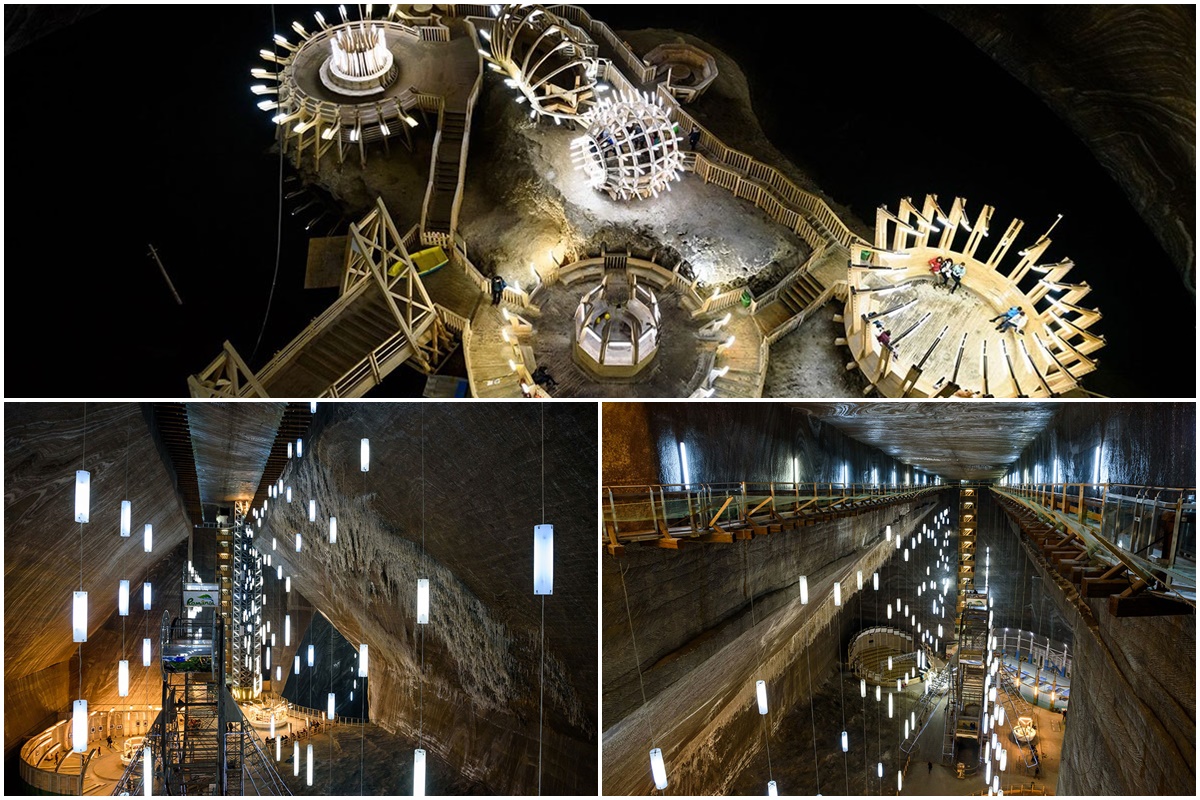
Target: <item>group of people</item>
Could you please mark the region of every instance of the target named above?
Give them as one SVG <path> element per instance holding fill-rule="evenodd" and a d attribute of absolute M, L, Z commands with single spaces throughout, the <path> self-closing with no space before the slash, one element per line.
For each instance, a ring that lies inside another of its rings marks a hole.
<path fill-rule="evenodd" d="M 997 332 L 1003 333 L 1009 330 L 1015 330 L 1017 334 L 1022 334 L 1028 319 L 1027 315 L 1017 306 L 1013 306 L 1001 314 L 991 319 L 990 322 L 999 322 L 996 328 Z"/>
<path fill-rule="evenodd" d="M 935 286 L 949 286 L 949 291 L 952 295 L 961 284 L 966 272 L 965 262 L 955 262 L 951 259 L 947 259 L 939 255 L 929 261 L 930 270 L 935 279 Z"/>

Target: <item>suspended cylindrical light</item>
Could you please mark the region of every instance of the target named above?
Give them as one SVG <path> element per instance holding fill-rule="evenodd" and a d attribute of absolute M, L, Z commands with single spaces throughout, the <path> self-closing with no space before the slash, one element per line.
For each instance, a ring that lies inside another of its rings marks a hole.
<path fill-rule="evenodd" d="M 290 614 L 285 614 L 285 621 L 284 632 L 285 646 L 290 646 Z"/>
<path fill-rule="evenodd" d="M 418 579 L 417 594 L 417 620 L 418 624 L 427 624 L 429 620 L 429 579 Z"/>
<path fill-rule="evenodd" d="M 285 593 L 290 593 L 290 576 L 285 576 Z"/>
<path fill-rule="evenodd" d="M 78 699 L 73 702 L 72 729 L 72 752 L 87 753 L 89 728 L 88 705 L 86 699 Z"/>
<path fill-rule="evenodd" d="M 768 783 L 768 796 L 778 796 L 778 791 L 776 781 L 770 780 Z"/>
<path fill-rule="evenodd" d="M 860 697 L 865 699 L 867 694 L 866 683 L 865 679 L 860 678 Z"/>
<path fill-rule="evenodd" d="M 873 575 L 873 589 L 878 592 L 879 589 L 879 575 L 876 571 Z"/>
<path fill-rule="evenodd" d="M 417 747 L 414 751 L 413 792 L 413 797 L 425 797 L 425 764 L 426 750 Z"/>
<path fill-rule="evenodd" d="M 120 660 L 118 674 L 118 693 L 120 697 L 124 697 L 128 696 L 129 688 L 129 660 Z"/>
<path fill-rule="evenodd" d="M 329 540 L 330 544 L 335 544 L 337 539 L 337 520 L 335 516 L 330 516 L 329 521 Z"/>
<path fill-rule="evenodd" d="M 808 602 L 808 585 L 807 576 L 802 575 L 799 579 L 800 593 L 800 598 L 802 605 L 806 605 Z"/>
<path fill-rule="evenodd" d="M 768 704 L 765 681 L 763 680 L 756 680 L 756 689 L 758 708 L 760 715 L 766 715 L 768 712 Z"/>
<path fill-rule="evenodd" d="M 656 787 L 659 791 L 667 789 L 668 784 L 666 771 L 662 753 L 660 748 L 653 748 L 650 752 L 650 759 L 653 779 Z"/>
<path fill-rule="evenodd" d="M 294 658 L 294 674 L 299 675 L 300 669 L 300 656 L 296 655 Z"/>
<path fill-rule="evenodd" d="M 276 737 L 275 740 L 275 754 L 276 762 L 279 762 L 281 759 L 281 753 L 282 737 Z"/>
<path fill-rule="evenodd" d="M 152 609 L 152 584 L 149 582 L 144 582 L 143 587 L 143 611 L 149 611 Z"/>
<path fill-rule="evenodd" d="M 272 540 L 272 551 L 276 551 L 277 549 L 277 539 L 273 535 Z"/>
<path fill-rule="evenodd" d="M 863 587 L 863 574 L 861 570 L 857 570 L 857 589 L 861 591 Z"/>
<path fill-rule="evenodd" d="M 123 537 L 130 537 L 131 533 L 131 501 L 127 500 L 123 500 L 121 504 L 120 523 L 120 535 Z"/>
<path fill-rule="evenodd" d="M 906 563 L 907 562 L 909 561 L 909 552 L 906 548 L 903 553 L 903 559 Z"/>
<path fill-rule="evenodd" d="M 876 684 L 875 689 L 875 698 L 877 702 L 881 702 L 881 686 Z"/>
<path fill-rule="evenodd" d="M 313 667 L 315 659 L 315 646 L 311 644 L 308 647 L 307 659 L 307 663 L 309 667 Z"/>
<path fill-rule="evenodd" d="M 906 741 L 909 736 L 910 728 L 909 721 L 905 720 L 903 724 L 903 737 Z"/>
<path fill-rule="evenodd" d="M 130 584 L 129 580 L 119 580 L 118 610 L 119 616 L 128 616 L 129 612 L 129 596 Z"/>
<path fill-rule="evenodd" d="M 841 731 L 841 748 L 843 753 L 848 752 L 848 735 L 847 731 Z"/>
<path fill-rule="evenodd" d="M 314 766 L 314 759 L 313 746 L 310 742 L 307 746 L 306 779 L 307 786 L 313 786 Z"/>
<path fill-rule="evenodd" d="M 146 523 L 144 526 L 144 552 L 151 553 L 153 545 L 153 531 L 152 524 Z"/>
<path fill-rule="evenodd" d="M 72 618 L 73 642 L 80 643 L 87 641 L 88 613 L 87 591 L 77 591 L 73 593 Z"/>
<path fill-rule="evenodd" d="M 316 503 L 315 499 L 310 499 L 309 508 L 309 522 L 315 522 L 316 518 Z"/>
<path fill-rule="evenodd" d="M 885 525 L 885 537 L 887 541 L 891 541 L 892 535 L 891 525 Z"/>
<path fill-rule="evenodd" d="M 149 667 L 151 664 L 151 638 L 144 638 L 143 641 L 142 651 L 143 655 L 143 667 Z"/>
<path fill-rule="evenodd" d="M 534 533 L 533 574 L 535 595 L 553 595 L 553 525 L 547 524 L 535 525 Z"/>
<path fill-rule="evenodd" d="M 271 667 L 271 647 L 267 647 L 265 650 L 265 666 L 267 671 L 269 672 Z"/>
<path fill-rule="evenodd" d="M 903 773 L 898 771 L 897 774 L 897 790 L 902 792 L 903 777 Z"/>
<path fill-rule="evenodd" d="M 362 438 L 360 441 L 360 471 L 365 472 L 369 472 L 370 450 L 369 438 Z"/>
<path fill-rule="evenodd" d="M 990 784 L 992 781 L 992 762 L 990 758 L 988 758 L 985 763 L 985 784 Z"/>
<path fill-rule="evenodd" d="M 882 762 L 877 762 L 877 775 L 880 780 L 883 776 L 883 767 Z"/>
<path fill-rule="evenodd" d="M 296 532 L 295 537 L 295 551 L 298 553 L 302 551 L 302 536 L 300 532 Z"/>
<path fill-rule="evenodd" d="M 893 718 L 894 714 L 894 706 L 893 695 L 889 693 L 888 698 L 888 717 L 889 719 Z"/>
<path fill-rule="evenodd" d="M 368 669 L 369 647 L 366 643 L 359 644 L 358 677 L 368 677 Z"/>
<path fill-rule="evenodd" d="M 298 438 L 296 442 L 296 458 L 302 458 L 303 454 L 303 443 L 302 438 Z"/>
<path fill-rule="evenodd" d="M 273 712 L 270 717 L 269 728 L 270 731 L 269 738 L 275 738 L 275 728 L 276 718 Z"/>
<path fill-rule="evenodd" d="M 285 492 L 286 502 L 290 504 L 292 501 L 292 487 L 287 485 Z"/>
<path fill-rule="evenodd" d="M 890 654 L 887 658 L 888 670 L 891 671 L 893 667 L 893 658 Z"/>
<path fill-rule="evenodd" d="M 886 614 L 888 620 L 892 619 L 892 608 L 890 604 L 886 607 Z"/>
<path fill-rule="evenodd" d="M 153 795 L 153 775 L 151 749 L 150 745 L 143 745 L 143 792 L 144 796 L 149 797 Z"/>
<path fill-rule="evenodd" d="M 299 777 L 300 773 L 300 754 L 298 741 L 293 740 L 293 753 L 294 773 L 294 777 Z"/>
<path fill-rule="evenodd" d="M 280 665 L 277 665 L 275 669 L 276 669 L 275 678 L 276 681 L 282 681 L 282 669 Z"/>
<path fill-rule="evenodd" d="M 327 719 L 332 720 L 335 715 L 335 692 L 329 692 L 327 702 Z"/>
<path fill-rule="evenodd" d="M 283 565 L 277 565 L 277 580 L 282 580 L 284 576 L 283 575 Z"/>
<path fill-rule="evenodd" d="M 1007 750 L 1001 749 L 999 756 L 999 768 L 1001 772 L 1006 771 L 1007 763 Z"/>
<path fill-rule="evenodd" d="M 834 589 L 833 596 L 835 606 L 841 606 L 841 595 L 840 582 L 835 581 L 833 588 Z"/>
<path fill-rule="evenodd" d="M 88 523 L 90 515 L 90 472 L 79 469 L 76 473 L 75 492 L 75 522 Z"/>
<path fill-rule="evenodd" d="M 996 711 L 996 725 L 1003 725 L 1005 717 L 1005 710 L 1003 705 L 998 705 Z"/>

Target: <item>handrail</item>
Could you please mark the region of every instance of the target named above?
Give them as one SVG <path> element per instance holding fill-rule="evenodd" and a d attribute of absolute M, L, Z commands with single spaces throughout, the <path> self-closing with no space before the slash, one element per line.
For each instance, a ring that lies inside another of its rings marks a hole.
<path fill-rule="evenodd" d="M 1114 565 L 1120 563 L 1152 587 L 1158 586 L 1195 608 L 1196 585 L 1195 544 L 1196 493 L 1194 488 L 1157 487 L 1110 483 L 1052 483 L 992 486 L 996 495 L 1009 498 L 1045 519 L 1076 534 L 1084 543 L 1089 554 Z M 1158 557 L 1150 548 L 1160 544 Z M 1190 550 L 1180 548 L 1185 538 Z"/>

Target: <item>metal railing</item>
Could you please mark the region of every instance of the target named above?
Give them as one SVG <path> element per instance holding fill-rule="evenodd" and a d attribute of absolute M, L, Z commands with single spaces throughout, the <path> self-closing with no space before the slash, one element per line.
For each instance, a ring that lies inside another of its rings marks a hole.
<path fill-rule="evenodd" d="M 618 539 L 632 541 L 657 538 L 662 535 L 688 536 L 706 533 L 719 526 L 745 523 L 758 515 L 805 515 L 852 510 L 863 506 L 897 501 L 948 488 L 947 485 L 907 486 L 827 482 L 729 482 L 601 487 L 604 521 Z"/>
<path fill-rule="evenodd" d="M 1079 534 L 1086 543 L 1089 554 L 1114 564 L 1122 562 L 1141 578 L 1194 604 L 1196 591 L 1196 488 L 1155 487 L 1113 483 L 1073 483 L 1053 482 L 991 487 L 1000 495 L 1016 499 L 1029 508 Z"/>

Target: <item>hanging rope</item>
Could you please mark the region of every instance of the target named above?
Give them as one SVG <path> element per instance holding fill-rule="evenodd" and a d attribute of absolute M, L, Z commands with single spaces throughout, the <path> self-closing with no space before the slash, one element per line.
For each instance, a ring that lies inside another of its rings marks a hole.
<path fill-rule="evenodd" d="M 422 403 L 420 416 L 421 426 L 421 549 L 420 558 L 422 567 L 424 567 L 425 555 L 425 418 L 425 407 Z M 424 626 L 418 623 L 420 639 L 420 666 L 418 748 L 423 750 L 423 692 L 425 680 L 424 639 Z"/>
<path fill-rule="evenodd" d="M 642 672 L 640 664 L 632 620 L 625 579 L 626 566 L 622 565 L 620 569 L 620 575 L 625 606 L 635 661 L 643 703 L 643 709 L 647 705 L 647 701 Z M 649 715 L 644 715 L 645 723 L 649 733 L 649 740 L 652 747 L 655 739 L 653 728 L 650 724 Z"/>
<path fill-rule="evenodd" d="M 278 277 L 280 261 L 282 232 L 282 210 L 284 195 L 283 191 L 284 137 L 280 136 L 278 170 L 277 236 L 274 273 L 261 328 L 250 360 L 254 361 L 262 340 L 269 317 Z M 275 7 L 271 4 L 272 34 L 277 30 L 275 11 Z M 276 56 L 278 55 L 278 45 L 273 43 L 273 50 Z"/>

